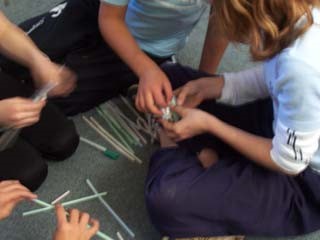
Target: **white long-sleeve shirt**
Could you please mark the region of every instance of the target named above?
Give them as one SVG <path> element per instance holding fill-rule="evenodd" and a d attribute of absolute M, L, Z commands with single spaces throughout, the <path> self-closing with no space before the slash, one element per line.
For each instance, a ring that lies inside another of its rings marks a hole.
<path fill-rule="evenodd" d="M 234 105 L 239 105 L 263 98 L 271 97 L 273 101 L 274 111 L 274 135 L 271 153 L 271 157 L 275 163 L 287 172 L 294 174 L 300 173 L 309 166 L 320 173 L 320 150 L 319 146 L 320 134 L 320 9 L 316 8 L 312 10 L 314 23 L 306 33 L 295 41 L 293 44 L 268 61 L 251 69 L 236 73 L 227 73 L 224 75 L 225 83 L 219 102 Z M 302 17 L 298 24 L 303 24 L 306 17 Z"/>

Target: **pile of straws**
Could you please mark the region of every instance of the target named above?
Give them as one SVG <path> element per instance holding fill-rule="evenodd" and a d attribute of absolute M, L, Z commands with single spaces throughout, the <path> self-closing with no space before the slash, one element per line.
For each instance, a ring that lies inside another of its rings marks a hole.
<path fill-rule="evenodd" d="M 97 107 L 96 110 L 100 116 L 107 124 L 109 128 L 113 132 L 110 132 L 103 127 L 94 117 L 82 117 L 85 122 L 96 132 L 123 155 L 132 161 L 142 164 L 142 160 L 135 153 L 133 146 L 138 147 L 142 147 L 148 144 L 148 142 L 145 136 L 149 136 L 152 144 L 157 136 L 156 130 L 157 126 L 156 120 L 149 114 L 146 115 L 146 119 L 141 116 L 134 108 L 127 99 L 122 96 L 119 97 L 125 105 L 131 112 L 135 118 L 135 120 L 133 120 L 120 109 L 112 100 L 106 103 L 102 106 Z M 82 137 L 81 140 L 97 148 L 106 154 L 107 149 L 89 140 Z"/>
<path fill-rule="evenodd" d="M 135 235 L 132 231 L 123 221 L 116 213 L 111 207 L 111 206 L 101 197 L 106 195 L 107 193 L 106 192 L 98 193 L 97 189 L 93 186 L 92 182 L 88 179 L 86 181 L 87 184 L 94 194 L 94 195 L 89 196 L 81 198 L 66 202 L 61 203 L 61 205 L 65 207 L 95 199 L 99 199 L 100 202 L 115 219 L 120 225 L 128 234 L 131 238 L 135 238 Z M 67 191 L 53 201 L 50 204 L 44 201 L 38 199 L 34 199 L 33 202 L 43 207 L 44 208 L 37 209 L 22 213 L 24 217 L 50 211 L 50 210 L 54 209 L 54 204 L 58 203 L 59 202 L 68 195 L 70 194 L 70 191 Z M 113 239 L 104 233 L 100 231 L 99 230 L 96 234 L 96 236 L 97 236 L 104 240 L 113 240 Z M 117 232 L 116 234 L 119 240 L 123 240 L 123 238 L 120 232 Z"/>

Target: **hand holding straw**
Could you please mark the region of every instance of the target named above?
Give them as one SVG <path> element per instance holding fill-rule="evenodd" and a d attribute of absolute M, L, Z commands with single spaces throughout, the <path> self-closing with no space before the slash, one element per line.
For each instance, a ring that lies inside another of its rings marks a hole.
<path fill-rule="evenodd" d="M 36 199 L 32 200 L 39 205 L 40 205 L 44 206 L 44 208 L 33 210 L 26 212 L 23 213 L 24 218 L 26 216 L 34 215 L 40 213 L 49 211 L 53 209 L 54 207 L 54 205 L 48 204 L 45 206 L 44 202 L 40 200 Z M 99 197 L 104 196 L 108 193 L 104 192 L 102 193 L 101 193 L 85 197 L 74 200 L 69 201 L 61 204 L 63 206 L 68 206 L 79 203 L 88 201 Z"/>
<path fill-rule="evenodd" d="M 53 208 L 54 206 L 38 199 L 34 199 L 36 200 L 32 200 L 36 203 L 41 206 L 49 208 L 47 207 L 49 207 Z M 114 240 L 104 233 L 100 231 L 97 231 L 96 236 L 97 236 L 104 240 Z M 88 225 L 88 229 L 89 228 L 92 226 Z M 67 211 L 66 214 L 68 215 Z"/>

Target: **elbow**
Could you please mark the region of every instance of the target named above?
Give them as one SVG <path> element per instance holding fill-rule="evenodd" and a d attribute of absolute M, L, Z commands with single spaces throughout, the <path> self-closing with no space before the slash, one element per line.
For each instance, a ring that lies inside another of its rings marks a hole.
<path fill-rule="evenodd" d="M 275 170 L 279 172 L 288 176 L 294 177 L 298 175 L 304 171 L 308 166 L 308 165 L 302 163 L 292 162 L 294 161 L 289 161 L 286 159 L 278 157 L 279 158 L 277 158 L 271 154 L 271 159 L 273 163 L 274 167 Z"/>

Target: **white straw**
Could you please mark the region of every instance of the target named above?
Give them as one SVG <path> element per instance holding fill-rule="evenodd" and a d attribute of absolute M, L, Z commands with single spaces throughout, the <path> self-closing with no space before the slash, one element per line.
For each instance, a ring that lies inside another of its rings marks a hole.
<path fill-rule="evenodd" d="M 92 117 L 90 117 L 90 119 L 95 126 L 108 138 L 119 147 L 121 148 L 131 156 L 130 160 L 131 159 L 135 160 L 140 164 L 142 164 L 142 160 L 140 159 L 135 155 L 128 150 L 119 142 L 106 130 Z"/>
<path fill-rule="evenodd" d="M 141 117 L 139 113 L 138 113 L 134 107 L 132 107 L 132 106 L 126 98 L 121 95 L 120 96 L 121 99 L 125 104 L 138 118 Z"/>
<path fill-rule="evenodd" d="M 138 130 L 137 131 L 138 126 L 122 112 L 118 106 L 112 102 L 108 103 L 107 103 L 114 112 L 116 114 L 122 119 L 122 121 L 126 122 L 127 126 L 130 130 L 131 134 L 137 138 L 145 144 L 147 144 L 147 143 L 146 139 L 142 136 Z"/>
<path fill-rule="evenodd" d="M 93 147 L 104 152 L 107 150 L 106 148 L 90 140 L 83 137 L 80 137 L 80 139 L 83 143 L 84 142 Z"/>
<path fill-rule="evenodd" d="M 106 103 L 106 108 L 110 111 L 111 111 L 114 116 L 122 127 L 125 128 L 125 129 L 130 136 L 140 145 L 141 145 L 139 137 L 133 131 L 129 126 L 125 120 L 119 115 L 118 110 L 120 111 L 114 104 L 110 103 Z"/>
<path fill-rule="evenodd" d="M 131 151 L 124 146 L 106 130 L 92 117 L 90 117 L 91 122 L 108 138 L 113 142 L 131 157 L 129 158 L 134 161 L 135 160 L 134 155 Z"/>
<path fill-rule="evenodd" d="M 32 210 L 27 212 L 24 212 L 23 215 L 24 216 L 34 215 L 40 213 L 52 210 L 54 207 L 54 205 L 47 204 L 41 200 L 35 199 L 34 202 L 42 206 L 44 206 L 44 208 Z M 83 202 L 87 201 L 106 195 L 106 192 L 102 192 L 104 193 L 101 193 L 85 197 L 70 201 L 62 203 L 61 205 L 63 206 L 67 206 Z"/>
<path fill-rule="evenodd" d="M 96 235 L 102 239 L 107 240 L 113 240 L 113 239 L 109 237 L 109 236 L 104 233 L 100 231 L 97 231 Z M 45 202 L 38 199 L 34 199 L 33 202 L 34 202 L 41 206 L 48 207 L 53 207 L 53 206 Z M 88 225 L 88 228 L 92 228 L 91 227 L 88 223 L 87 227 Z M 67 211 L 66 214 L 67 215 L 69 215 Z"/>
<path fill-rule="evenodd" d="M 51 204 L 54 205 L 59 202 L 64 198 L 70 194 L 70 190 L 67 191 L 58 197 L 53 201 L 52 200 Z"/>
<path fill-rule="evenodd" d="M 135 236 L 135 234 L 133 232 L 124 222 L 117 214 L 112 208 L 106 201 L 106 200 L 100 197 L 97 199 L 99 199 L 101 203 L 107 210 L 115 219 L 123 228 L 133 239 Z M 86 180 L 86 181 L 88 185 L 92 191 L 92 192 L 96 194 L 98 192 L 96 188 L 93 185 L 89 179 Z"/>
<path fill-rule="evenodd" d="M 118 232 L 116 233 L 119 240 L 124 240 L 124 239 L 121 234 L 122 233 Z"/>
<path fill-rule="evenodd" d="M 116 142 L 115 142 L 111 139 L 101 130 L 93 123 L 87 118 L 84 116 L 83 115 L 83 120 L 94 130 L 103 138 L 113 146 L 121 153 L 129 159 L 129 160 L 134 161 L 134 159 L 131 155 L 131 154 L 127 152 L 125 148 L 121 145 L 121 146 Z"/>

